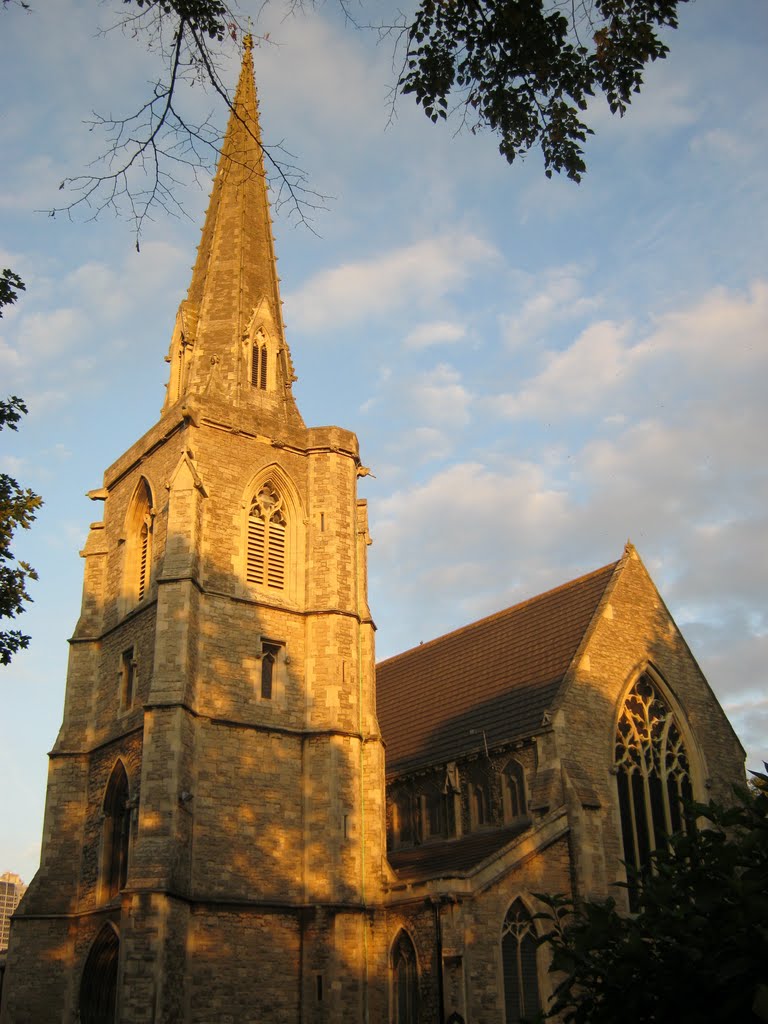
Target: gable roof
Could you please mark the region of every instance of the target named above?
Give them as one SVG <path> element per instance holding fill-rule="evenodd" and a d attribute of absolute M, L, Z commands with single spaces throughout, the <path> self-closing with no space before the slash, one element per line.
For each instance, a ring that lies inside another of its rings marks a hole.
<path fill-rule="evenodd" d="M 400 773 L 433 763 L 443 763 L 473 751 L 530 736 L 541 730 L 543 714 L 550 707 L 619 562 L 615 562 L 528 600 L 386 660 L 377 665 L 377 712 L 386 747 L 387 773 Z"/>

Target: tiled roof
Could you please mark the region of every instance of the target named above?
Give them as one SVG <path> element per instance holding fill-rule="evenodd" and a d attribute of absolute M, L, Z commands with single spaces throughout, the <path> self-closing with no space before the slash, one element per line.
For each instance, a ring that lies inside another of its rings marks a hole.
<path fill-rule="evenodd" d="M 519 835 L 529 829 L 528 821 L 503 828 L 474 833 L 466 837 L 388 852 L 388 861 L 401 881 L 415 881 L 463 874 L 493 855 Z"/>
<path fill-rule="evenodd" d="M 617 564 L 612 563 L 589 574 L 380 663 L 377 667 L 377 706 L 379 721 L 387 748 L 387 773 L 409 771 L 425 764 L 450 760 L 483 747 L 483 731 L 489 747 L 539 732 L 543 714 L 550 707 Z"/>

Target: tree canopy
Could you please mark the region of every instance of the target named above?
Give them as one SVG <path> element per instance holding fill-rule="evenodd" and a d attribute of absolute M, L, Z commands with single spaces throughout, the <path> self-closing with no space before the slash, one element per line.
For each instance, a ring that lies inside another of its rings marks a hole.
<path fill-rule="evenodd" d="M 754 789 L 739 791 L 736 803 L 727 808 L 714 804 L 693 806 L 692 813 L 703 817 L 705 827 L 688 829 L 653 854 L 650 870 L 642 877 L 629 880 L 638 886 L 638 914 L 619 914 L 614 901 L 583 903 L 576 908 L 563 898 L 540 897 L 550 908 L 541 916 L 550 928 L 545 940 L 553 951 L 551 968 L 559 978 L 548 1017 L 561 1015 L 565 1024 L 612 1024 L 623 1019 L 638 1024 L 749 1024 L 768 1020 L 768 775 L 756 772 Z"/>
<path fill-rule="evenodd" d="M 678 10 L 685 0 L 416 0 L 389 22 L 362 24 L 365 3 L 353 12 L 348 0 L 337 0 L 347 20 L 392 41 L 397 71 L 392 94 L 412 97 L 433 122 L 453 118 L 474 133 L 488 131 L 496 136 L 500 153 L 510 163 L 539 148 L 547 177 L 557 171 L 578 182 L 587 169 L 584 146 L 592 131 L 584 117 L 590 98 L 603 95 L 613 113 L 623 115 L 635 94 L 640 91 L 647 66 L 669 53 L 662 34 L 678 26 Z M 219 70 L 219 58 L 244 38 L 244 16 L 252 13 L 257 27 L 260 5 L 240 7 L 228 0 L 114 0 L 118 25 L 158 55 L 159 72 L 151 91 L 136 111 L 106 116 L 95 114 L 90 126 L 106 133 L 105 167 L 64 180 L 61 187 L 75 197 L 58 209 L 69 211 L 83 203 L 93 215 L 107 208 L 130 214 L 138 236 L 145 217 L 157 206 L 173 212 L 180 208 L 178 166 L 206 166 L 214 157 L 221 138 L 210 122 L 190 123 L 176 99 L 183 81 L 205 82 L 224 105 L 232 107 L 231 93 Z M 326 198 L 309 188 L 302 172 L 279 146 L 264 152 L 277 186 L 276 206 L 286 203 L 302 220 Z M 295 14 L 316 0 L 283 0 L 287 13 Z"/>
<path fill-rule="evenodd" d="M 27 591 L 27 581 L 37 579 L 36 571 L 25 561 L 16 559 L 11 549 L 14 533 L 19 528 L 26 529 L 30 527 L 43 500 L 30 489 L 22 487 L 14 478 L 5 473 L 0 473 L 0 621 L 14 618 L 24 610 L 24 604 L 31 599 Z M 29 645 L 30 637 L 15 629 L 0 629 L 0 664 L 7 665 L 15 653 Z M 16 395 L 0 401 L 0 430 L 6 427 L 15 431 L 21 418 L 28 411 L 25 403 Z M 20 277 L 9 269 L 4 269 L 0 275 L 0 318 L 3 314 L 3 307 L 15 302 L 19 291 L 26 287 Z"/>

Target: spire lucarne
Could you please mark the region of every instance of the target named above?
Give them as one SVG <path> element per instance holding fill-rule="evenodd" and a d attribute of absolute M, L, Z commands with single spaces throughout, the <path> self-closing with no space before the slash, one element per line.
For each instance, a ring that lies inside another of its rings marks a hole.
<path fill-rule="evenodd" d="M 205 219 L 187 298 L 180 304 L 168 359 L 171 369 L 164 413 L 177 404 L 222 403 L 232 411 L 236 408 L 275 415 L 297 425 L 302 424 L 290 388 L 295 379 L 290 352 L 285 340 L 254 77 L 251 36 L 245 38 L 243 63 Z"/>

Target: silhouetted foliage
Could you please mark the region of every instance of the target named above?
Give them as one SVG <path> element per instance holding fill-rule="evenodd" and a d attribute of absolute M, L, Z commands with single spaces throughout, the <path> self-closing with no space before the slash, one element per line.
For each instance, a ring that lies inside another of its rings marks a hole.
<path fill-rule="evenodd" d="M 565 1024 L 612 1024 L 623 1019 L 638 1024 L 746 1024 L 768 1019 L 768 791 L 742 789 L 734 806 L 694 805 L 691 811 L 705 820 L 705 827 L 678 834 L 652 855 L 651 870 L 639 880 L 638 914 L 618 914 L 614 901 L 581 903 L 576 908 L 562 897 L 540 897 L 550 908 L 539 916 L 550 928 L 544 940 L 552 950 L 552 969 L 560 978 L 547 1016 L 561 1015 Z"/>
<path fill-rule="evenodd" d="M 14 618 L 23 611 L 24 602 L 31 600 L 26 588 L 27 580 L 37 579 L 37 573 L 29 564 L 14 557 L 10 548 L 15 530 L 29 528 L 42 504 L 42 499 L 31 490 L 20 486 L 14 478 L 5 473 L 0 473 L 0 619 Z M 30 637 L 17 630 L 4 630 L 0 631 L 0 664 L 8 664 L 15 652 L 28 646 Z M 5 427 L 17 431 L 19 420 L 27 411 L 26 404 L 15 395 L 6 400 L 0 400 L 0 431 Z M 0 276 L 0 318 L 3 307 L 16 301 L 18 291 L 24 290 L 25 286 L 19 276 L 5 268 Z"/>
<path fill-rule="evenodd" d="M 415 9 L 401 12 L 394 22 L 364 26 L 392 39 L 401 68 L 393 92 L 412 96 L 433 122 L 455 114 L 472 132 L 488 130 L 498 136 L 500 152 L 510 163 L 537 147 L 542 151 L 546 176 L 561 172 L 578 182 L 586 169 L 583 147 L 591 130 L 582 117 L 590 97 L 603 93 L 612 112 L 622 115 L 642 85 L 646 66 L 669 52 L 659 33 L 676 26 L 682 0 L 417 0 Z M 118 26 L 156 53 L 164 69 L 135 113 L 120 116 L 94 114 L 90 126 L 105 132 L 108 141 L 103 170 L 65 179 L 60 188 L 73 190 L 76 198 L 50 213 L 69 212 L 81 204 L 97 216 L 104 208 L 129 214 L 138 236 L 149 212 L 158 206 L 169 212 L 180 212 L 178 168 L 208 169 L 221 141 L 211 122 L 191 123 L 175 103 L 180 82 L 205 82 L 230 109 L 231 96 L 219 73 L 218 62 L 226 47 L 238 44 L 244 33 L 243 10 L 225 0 L 121 0 Z M 276 182 L 276 207 L 286 204 L 305 224 L 326 197 L 307 188 L 305 176 L 281 145 L 263 150 Z M 314 4 L 315 0 L 282 0 L 288 14 Z M 361 28 L 348 0 L 337 0 L 348 21 Z M 255 19 L 261 7 L 253 5 Z"/>

